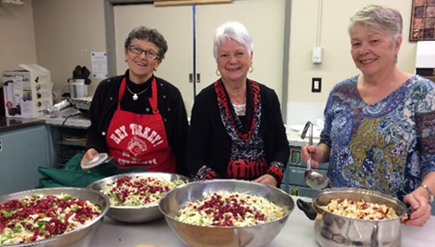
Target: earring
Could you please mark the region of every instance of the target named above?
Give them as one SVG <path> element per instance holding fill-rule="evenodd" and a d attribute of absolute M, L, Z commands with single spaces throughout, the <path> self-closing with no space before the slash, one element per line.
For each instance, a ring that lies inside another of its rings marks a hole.
<path fill-rule="evenodd" d="M 217 76 L 221 76 L 221 75 L 218 69 L 216 69 L 216 74 Z"/>
<path fill-rule="evenodd" d="M 397 54 L 395 54 L 395 64 L 397 64 L 398 58 Z"/>
<path fill-rule="evenodd" d="M 251 64 L 249 71 L 249 73 L 252 73 L 254 70 L 253 66 Z"/>

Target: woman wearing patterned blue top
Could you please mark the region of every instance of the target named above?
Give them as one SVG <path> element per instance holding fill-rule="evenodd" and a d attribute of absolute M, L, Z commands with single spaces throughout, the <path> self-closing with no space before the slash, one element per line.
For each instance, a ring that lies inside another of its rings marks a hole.
<path fill-rule="evenodd" d="M 327 175 L 331 180 L 330 187 L 349 187 L 373 189 L 393 196 L 410 204 L 413 211 L 406 225 L 422 226 L 429 220 L 431 208 L 429 203 L 433 198 L 431 191 L 435 192 L 435 84 L 427 79 L 401 71 L 396 66 L 397 56 L 402 40 L 402 19 L 399 12 L 391 8 L 375 5 L 370 5 L 356 12 L 350 21 L 349 32 L 351 43 L 351 55 L 361 74 L 340 82 L 331 90 L 325 110 L 325 126 L 318 146 L 305 146 L 302 150 L 302 158 L 306 162 L 311 151 L 313 167 L 318 167 L 318 163 L 329 162 Z"/>

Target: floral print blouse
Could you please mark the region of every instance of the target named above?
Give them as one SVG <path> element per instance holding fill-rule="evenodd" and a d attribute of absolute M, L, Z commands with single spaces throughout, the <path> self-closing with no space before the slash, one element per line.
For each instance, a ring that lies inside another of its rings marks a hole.
<path fill-rule="evenodd" d="M 431 171 L 435 171 L 435 83 L 416 74 L 406 81 L 402 86 L 380 101 L 369 105 L 362 100 L 357 89 L 357 76 L 345 80 L 336 85 L 330 93 L 325 110 L 325 125 L 321 135 L 320 143 L 324 143 L 331 147 L 331 151 L 327 175 L 331 180 L 330 187 L 348 187 L 372 189 L 391 195 L 401 200 L 420 185 L 422 178 Z"/>

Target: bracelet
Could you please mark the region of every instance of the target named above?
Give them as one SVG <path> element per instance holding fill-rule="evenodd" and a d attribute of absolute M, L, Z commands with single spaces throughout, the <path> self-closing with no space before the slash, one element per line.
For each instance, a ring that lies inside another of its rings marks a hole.
<path fill-rule="evenodd" d="M 425 188 L 428 193 L 428 197 L 429 203 L 433 202 L 434 199 L 434 195 L 433 194 L 427 185 L 423 184 L 420 185 L 424 188 Z"/>

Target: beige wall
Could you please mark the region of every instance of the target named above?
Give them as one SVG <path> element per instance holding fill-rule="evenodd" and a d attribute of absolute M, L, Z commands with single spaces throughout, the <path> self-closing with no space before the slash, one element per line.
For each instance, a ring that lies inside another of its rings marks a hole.
<path fill-rule="evenodd" d="M 60 90 L 67 85 L 67 79 L 72 77 L 72 72 L 77 65 L 85 66 L 91 71 L 91 52 L 95 51 L 99 52 L 106 51 L 104 12 L 104 0 L 33 0 L 33 11 L 35 31 L 36 49 L 38 64 L 50 70 L 52 79 L 55 86 L 55 90 Z M 93 80 L 90 86 L 90 92 L 94 90 L 100 80 Z"/>
<path fill-rule="evenodd" d="M 28 63 L 32 64 L 37 62 L 36 52 L 33 19 L 31 0 L 21 0 L 26 4 L 23 6 L 2 4 L 0 8 L 0 73 L 6 70 L 10 70 L 21 69 L 17 64 Z M 0 82 L 4 82 L 2 76 L 0 76 Z"/>
<path fill-rule="evenodd" d="M 104 0 L 22 0 L 27 4 L 23 6 L 4 5 L 0 10 L 0 32 L 3 36 L 0 40 L 0 71 L 7 69 L 15 69 L 19 63 L 37 63 L 50 70 L 56 91 L 62 89 L 67 83 L 67 79 L 71 77 L 72 71 L 77 64 L 91 68 L 90 51 L 104 51 L 106 47 L 105 41 Z M 349 18 L 355 10 L 373 2 L 373 0 L 292 0 L 290 53 L 288 102 L 325 103 L 330 89 L 339 81 L 358 73 L 351 59 L 349 52 L 350 48 L 347 27 Z M 393 6 L 401 12 L 404 20 L 404 40 L 399 55 L 398 67 L 413 74 L 415 61 L 416 43 L 408 42 L 411 8 L 411 1 L 383 0 L 377 0 L 376 3 Z M 323 2 L 323 9 L 321 17 L 320 44 L 323 49 L 323 64 L 311 64 L 311 51 L 316 44 L 318 5 Z M 322 93 L 311 93 L 311 77 L 322 77 Z M 92 92 L 100 80 L 94 80 L 90 87 Z"/>
<path fill-rule="evenodd" d="M 335 84 L 347 78 L 359 73 L 354 64 L 350 54 L 350 42 L 347 30 L 349 19 L 355 11 L 373 2 L 394 7 L 401 12 L 403 20 L 403 40 L 398 59 L 398 68 L 414 74 L 416 47 L 416 42 L 409 42 L 408 36 L 410 27 L 411 1 L 399 0 L 379 0 L 375 1 L 371 0 L 311 0 L 307 1 L 297 0 L 292 1 L 290 48 L 289 81 L 288 100 L 292 102 L 326 103 L 329 92 Z M 317 16 L 319 4 L 323 2 L 322 8 L 320 34 L 320 45 L 323 49 L 323 62 L 320 64 L 312 64 L 311 57 L 312 48 L 317 45 L 317 24 L 318 20 Z M 322 93 L 311 93 L 311 85 L 312 77 L 322 77 Z"/>

